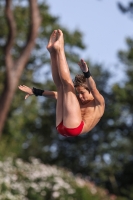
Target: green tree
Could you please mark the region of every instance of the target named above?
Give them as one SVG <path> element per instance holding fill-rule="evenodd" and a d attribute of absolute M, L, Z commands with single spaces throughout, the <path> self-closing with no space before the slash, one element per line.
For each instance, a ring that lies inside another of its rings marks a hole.
<path fill-rule="evenodd" d="M 50 70 L 42 70 L 45 64 L 49 62 L 49 58 L 46 49 L 46 45 L 49 37 L 53 29 L 60 27 L 57 17 L 54 17 L 49 14 L 48 7 L 45 3 L 40 3 L 35 0 L 22 2 L 9 0 L 5 1 L 3 0 L 1 3 L 1 12 L 0 19 L 1 31 L 0 36 L 1 48 L 0 46 L 1 57 L 0 76 L 2 81 L 0 86 L 1 90 L 0 103 L 0 132 L 2 132 L 7 116 L 10 116 L 10 106 L 17 87 L 19 82 L 20 77 L 25 85 L 25 80 L 29 79 L 34 82 L 38 82 L 35 77 L 37 73 L 42 73 L 47 74 Z M 81 39 L 81 34 L 77 29 L 72 33 L 68 32 L 65 28 L 61 27 L 63 29 L 66 39 L 66 46 L 68 54 L 69 59 L 73 62 L 77 61 L 78 56 L 71 48 L 71 46 L 77 46 L 82 49 L 84 48 Z M 37 33 L 39 27 L 39 34 L 37 38 Z M 23 73 L 25 68 L 26 74 Z M 40 26 L 40 18 L 42 22 Z M 70 55 L 73 51 L 73 56 Z"/>
<path fill-rule="evenodd" d="M 127 197 L 127 198 L 132 199 L 133 197 L 133 192 L 132 194 L 133 188 L 133 168 L 132 170 L 133 160 L 132 156 L 133 152 L 133 102 L 133 89 L 132 91 L 133 85 L 133 38 L 126 38 L 127 50 L 123 50 L 119 51 L 118 56 L 121 62 L 124 66 L 125 73 L 126 77 L 126 80 L 123 85 L 119 84 L 114 85 L 113 90 L 116 96 L 116 100 L 121 106 L 121 116 L 119 119 L 119 124 L 120 124 L 119 128 L 119 132 L 123 140 L 123 145 L 125 142 L 125 145 L 121 146 L 121 150 L 118 157 L 119 162 L 122 163 L 122 167 L 120 171 L 116 173 L 116 179 L 120 187 L 119 190 L 120 194 Z M 133 1 L 129 1 L 127 6 L 123 6 L 123 5 L 119 3 L 119 7 L 121 11 L 125 14 L 130 14 L 131 18 L 133 15 Z"/>
<path fill-rule="evenodd" d="M 68 60 L 70 67 L 73 63 L 73 70 L 75 65 L 79 60 L 79 55 L 76 50 L 84 49 L 85 46 L 81 40 L 82 36 L 81 32 L 77 30 L 70 32 L 65 27 L 60 26 L 58 18 L 53 16 L 49 13 L 49 7 L 44 3 L 39 2 L 35 5 L 38 6 L 41 19 L 41 24 L 39 28 L 38 36 L 36 39 L 34 48 L 31 53 L 29 60 L 25 63 L 25 67 L 20 79 L 20 84 L 26 84 L 32 87 L 33 86 L 50 89 L 56 89 L 51 80 L 51 72 L 49 64 L 50 64 L 49 56 L 47 52 L 46 47 L 50 35 L 54 29 L 61 28 L 64 32 L 66 48 L 66 52 Z M 53 125 L 55 128 L 55 118 L 54 114 L 52 119 L 50 114 L 48 113 L 55 113 L 55 102 L 51 101 L 47 101 L 49 106 L 45 105 L 45 110 L 41 108 L 41 107 L 46 100 L 44 97 L 40 104 L 40 99 L 31 98 L 24 103 L 24 95 L 19 91 L 17 91 L 13 99 L 7 118 L 5 126 L 3 131 L 4 135 L 7 139 L 7 143 L 13 136 L 12 142 L 10 141 L 15 151 L 17 151 L 15 147 L 17 145 L 19 149 L 18 152 L 19 152 L 21 148 L 20 143 L 21 145 L 26 138 L 31 138 L 37 135 L 38 131 L 40 131 L 40 127 L 42 127 L 43 132 L 46 131 L 46 135 L 43 134 L 43 137 L 48 136 L 47 140 L 44 138 L 47 143 L 52 136 L 50 136 L 53 131 Z M 12 1 L 13 10 L 12 8 L 12 14 L 14 17 L 14 21 L 16 24 L 16 36 L 14 39 L 14 46 L 12 46 L 12 57 L 15 61 L 20 59 L 22 55 L 21 53 L 24 47 L 27 36 L 30 29 L 30 20 L 29 16 L 30 12 L 28 1 L 23 2 L 17 1 Z M 1 83 L 0 81 L 1 94 L 1 98 L 3 98 L 3 94 L 2 91 L 5 92 L 5 86 L 4 81 L 7 80 L 6 74 L 7 72 L 5 63 L 4 50 L 9 33 L 8 26 L 5 19 L 4 9 L 8 1 L 1 1 L 1 9 L 0 20 L 1 24 L 0 43 L 1 41 L 0 54 L 1 62 L 0 71 Z M 43 119 L 46 123 L 43 125 L 47 124 L 46 125 L 43 131 L 42 123 Z M 24 142 L 23 147 L 25 148 L 28 144 Z M 16 72 L 17 68 L 14 69 L 14 75 Z M 2 111 L 0 117 L 3 117 Z M 14 80 L 13 76 L 10 81 Z M 10 92 L 7 89 L 6 92 Z M 7 155 L 8 153 L 8 147 L 7 149 Z"/>
<path fill-rule="evenodd" d="M 2 43 L 4 43 L 1 47 L 3 51 L 2 58 L 1 69 L 2 73 L 4 70 L 4 83 L 1 94 L 0 99 L 0 133 L 1 135 L 10 107 L 11 103 L 17 87 L 20 77 L 25 66 L 28 61 L 32 49 L 33 49 L 37 35 L 39 26 L 40 26 L 40 18 L 38 6 L 36 0 L 29 0 L 29 7 L 30 7 L 28 15 L 30 15 L 29 18 L 30 19 L 28 24 L 29 26 L 28 31 L 27 38 L 23 44 L 22 45 L 21 43 L 22 47 L 20 51 L 19 39 L 18 37 L 16 38 L 16 34 L 17 28 L 15 21 L 15 17 L 13 13 L 14 8 L 12 9 L 13 6 L 15 6 L 11 0 L 6 0 L 1 7 L 1 25 L 2 25 L 6 25 L 1 32 L 0 36 L 1 42 Z M 13 52 L 17 50 L 17 55 L 15 56 Z M 4 15 L 5 12 L 5 16 L 4 20 L 2 14 Z M 15 38 L 16 42 L 15 47 L 14 46 Z M 6 18 L 7 23 L 5 24 L 5 19 Z M 21 24 L 20 20 L 19 21 Z"/>
<path fill-rule="evenodd" d="M 75 173 L 80 173 L 89 176 L 88 178 L 107 188 L 110 192 L 125 196 L 130 199 L 132 199 L 132 177 L 131 175 L 133 172 L 131 167 L 132 163 L 132 136 L 133 132 L 132 121 L 133 112 L 132 103 L 132 89 L 133 73 L 132 68 L 133 42 L 131 38 L 127 40 L 128 50 L 119 52 L 119 57 L 126 68 L 127 79 L 123 85 L 119 84 L 114 84 L 112 88 L 109 88 L 108 83 L 111 76 L 109 72 L 105 70 L 101 65 L 97 64 L 93 65 L 88 61 L 92 73 L 99 89 L 105 99 L 106 105 L 105 113 L 104 115 L 96 127 L 90 132 L 84 135 L 74 138 L 65 138 L 58 134 L 55 127 L 55 101 L 42 97 L 38 97 L 32 96 L 24 102 L 24 95 L 19 90 L 14 97 L 3 132 L 4 136 L 0 146 L 0 155 L 9 155 L 10 148 L 15 155 L 27 160 L 32 156 L 38 157 L 45 163 L 55 164 L 69 168 Z M 36 40 L 35 47 L 31 54 L 31 56 L 26 65 L 20 80 L 20 84 L 25 84 L 29 86 L 35 86 L 44 89 L 54 90 L 56 89 L 50 77 L 49 57 L 46 50 L 46 46 L 50 35 L 53 29 L 61 28 L 63 30 L 65 37 L 65 49 L 69 65 L 71 68 L 72 76 L 78 72 L 76 62 L 77 64 L 79 57 L 77 50 L 84 49 L 84 45 L 82 41 L 82 35 L 80 31 L 76 30 L 72 32 L 61 26 L 57 17 L 52 16 L 49 12 L 49 7 L 44 3 L 38 3 L 40 15 L 42 20 L 39 30 L 39 34 Z M 14 6 L 14 14 L 16 17 L 18 36 L 17 42 L 14 48 L 13 54 L 15 58 L 19 56 L 18 52 L 21 50 L 23 42 L 26 37 L 28 28 L 28 6 L 26 5 L 22 6 L 21 4 Z M 3 82 L 4 80 L 4 64 L 0 66 L 0 75 L 1 81 L 0 86 L 1 90 L 4 86 Z M 1 13 L 2 25 L 1 39 L 6 36 L 5 21 L 3 16 Z M 0 48 L 0 55 L 2 62 L 3 60 L 3 48 Z"/>
<path fill-rule="evenodd" d="M 93 131 L 83 136 L 75 138 L 63 138 L 62 136 L 58 135 L 55 126 L 55 101 L 40 97 L 40 98 L 31 97 L 27 101 L 23 102 L 24 96 L 19 90 L 15 95 L 12 104 L 6 123 L 4 130 L 4 136 L 5 136 L 1 142 L 1 155 L 9 155 L 10 149 L 18 156 L 20 156 L 25 159 L 29 159 L 30 156 L 34 156 L 42 159 L 46 163 L 56 164 L 70 168 L 75 173 L 81 173 L 85 175 L 92 174 L 91 178 L 98 183 L 97 177 L 98 177 L 100 182 L 103 178 L 96 175 L 100 172 L 101 168 L 97 166 L 98 162 L 98 155 L 102 160 L 104 165 L 105 163 L 103 159 L 105 152 L 106 154 L 107 149 L 103 149 L 107 139 L 105 132 L 109 131 L 109 127 L 107 125 L 107 119 L 111 120 L 113 117 L 113 103 L 112 105 L 113 96 L 111 92 L 109 92 L 107 88 L 110 75 L 107 71 L 103 70 L 102 65 L 92 65 L 87 61 L 98 86 L 98 88 L 103 95 L 108 106 L 106 109 L 106 113 L 98 125 Z M 46 50 L 46 46 L 49 36 L 53 29 L 60 28 L 63 30 L 65 37 L 65 49 L 69 65 L 71 68 L 71 72 L 77 72 L 77 63 L 79 59 L 79 54 L 77 53 L 77 49 L 84 49 L 84 46 L 82 42 L 82 34 L 77 30 L 71 33 L 65 28 L 60 26 L 58 22 L 58 18 L 54 17 L 49 14 L 48 6 L 44 3 L 38 5 L 40 14 L 42 21 L 41 25 L 39 29 L 39 34 L 36 40 L 35 47 L 31 54 L 31 56 L 26 65 L 21 78 L 20 83 L 47 89 L 55 89 L 52 80 L 48 79 L 50 71 L 49 64 L 49 58 Z M 17 38 L 13 53 L 14 58 L 19 57 L 19 53 L 26 37 L 29 24 L 28 23 L 28 6 L 26 5 L 22 6 L 21 4 L 14 4 L 14 14 L 17 26 Z M 1 37 L 5 37 L 5 21 L 3 21 L 2 28 L 3 32 Z M 3 144 L 4 139 L 5 140 L 6 152 Z M 1 67 L 1 77 L 3 77 L 3 72 Z M 1 88 L 3 88 L 3 82 L 1 82 Z M 1 58 L 3 55 L 1 47 Z M 116 111 L 116 117 L 119 115 Z M 3 16 L 0 17 L 4 20 Z"/>
<path fill-rule="evenodd" d="M 118 160 L 123 164 L 121 170 L 116 174 L 116 178 L 118 182 L 121 187 L 120 192 L 121 194 L 131 198 L 132 200 L 133 196 L 132 192 L 133 188 L 133 172 L 132 168 L 133 160 L 132 156 L 133 152 L 133 102 L 133 89 L 132 91 L 133 85 L 133 39 L 129 38 L 128 37 L 126 41 L 127 43 L 127 50 L 125 51 L 120 51 L 119 53 L 119 57 L 121 61 L 124 65 L 125 66 L 126 80 L 124 84 L 123 85 L 119 84 L 114 85 L 113 89 L 116 96 L 116 100 L 121 106 L 121 115 L 119 119 L 119 132 L 120 136 L 123 140 L 123 144 L 121 147 L 121 152 L 119 153 Z"/>

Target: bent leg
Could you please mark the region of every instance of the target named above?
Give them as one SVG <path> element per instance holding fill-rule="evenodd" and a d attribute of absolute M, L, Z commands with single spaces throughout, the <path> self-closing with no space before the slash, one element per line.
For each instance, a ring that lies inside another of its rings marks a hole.
<path fill-rule="evenodd" d="M 56 49 L 58 57 L 58 68 L 59 74 L 63 87 L 63 125 L 69 128 L 73 128 L 78 127 L 82 120 L 80 106 L 77 98 L 75 93 L 75 89 L 71 78 L 69 68 L 66 59 L 64 49 L 64 41 L 63 34 L 59 29 L 58 32 L 58 37 L 55 43 L 54 44 L 54 48 Z"/>

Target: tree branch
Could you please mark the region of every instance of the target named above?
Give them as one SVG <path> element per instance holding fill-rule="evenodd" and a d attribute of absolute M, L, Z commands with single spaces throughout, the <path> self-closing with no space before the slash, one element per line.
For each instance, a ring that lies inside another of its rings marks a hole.
<path fill-rule="evenodd" d="M 28 34 L 26 46 L 24 47 L 22 52 L 18 60 L 17 59 L 15 65 L 18 69 L 19 66 L 18 72 L 22 71 L 30 56 L 31 51 L 33 48 L 35 44 L 35 39 L 37 38 L 38 30 L 39 27 L 41 22 L 41 19 L 38 6 L 37 4 L 37 0 L 29 0 L 30 10 L 30 21 L 29 34 Z"/>
<path fill-rule="evenodd" d="M 9 29 L 9 31 L 7 41 L 5 47 L 5 60 L 6 66 L 8 69 L 12 67 L 13 67 L 13 59 L 11 54 L 11 50 L 14 42 L 14 40 L 16 33 L 16 26 L 13 14 L 11 7 L 11 2 L 12 4 L 11 0 L 6 0 L 6 4 L 5 9 L 6 17 Z"/>
<path fill-rule="evenodd" d="M 37 36 L 39 25 L 40 27 L 40 21 L 39 9 L 37 4 L 37 0 L 29 0 L 30 8 L 30 15 L 31 20 L 30 21 L 29 34 L 26 45 L 23 50 L 19 58 L 15 61 L 14 61 L 12 56 L 11 53 L 11 49 L 12 49 L 15 37 L 16 29 L 15 22 L 13 16 L 12 10 L 11 9 L 11 5 L 12 1 L 10 0 L 6 0 L 6 6 L 5 10 L 8 24 L 9 28 L 9 32 L 7 42 L 5 46 L 5 57 L 6 71 L 5 82 L 2 95 L 0 98 L 0 136 L 2 133 L 2 131 L 4 127 L 10 107 L 15 91 L 18 85 L 19 80 L 23 70 L 30 56 L 31 51 L 33 48 L 35 44 L 35 40 Z"/>

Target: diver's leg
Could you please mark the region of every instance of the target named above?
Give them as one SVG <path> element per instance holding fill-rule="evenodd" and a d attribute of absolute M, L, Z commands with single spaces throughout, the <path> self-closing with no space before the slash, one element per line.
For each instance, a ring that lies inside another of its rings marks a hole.
<path fill-rule="evenodd" d="M 51 63 L 52 75 L 54 82 L 56 86 L 58 95 L 57 96 L 56 113 L 56 126 L 57 126 L 62 122 L 63 118 L 63 87 L 58 71 L 57 58 L 58 60 L 57 55 L 57 53 L 53 47 L 53 44 L 56 40 L 57 34 L 57 30 L 55 30 L 51 35 L 49 42 L 47 46 L 47 48 L 50 54 L 51 59 Z"/>
<path fill-rule="evenodd" d="M 54 44 L 54 49 L 55 47 L 58 57 L 58 68 L 59 74 L 63 87 L 63 125 L 69 128 L 73 128 L 78 127 L 82 120 L 80 106 L 77 98 L 75 93 L 75 89 L 71 78 L 69 68 L 66 59 L 64 49 L 64 41 L 63 34 L 61 30 L 58 30 L 57 35 L 57 39 Z"/>

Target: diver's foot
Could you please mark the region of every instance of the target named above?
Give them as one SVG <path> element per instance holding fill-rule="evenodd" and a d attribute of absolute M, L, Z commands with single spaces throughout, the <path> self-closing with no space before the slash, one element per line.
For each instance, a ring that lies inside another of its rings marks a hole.
<path fill-rule="evenodd" d="M 64 40 L 63 33 L 59 28 L 57 31 L 57 39 L 54 43 L 53 45 L 55 50 L 60 51 L 60 50 L 64 50 Z"/>
<path fill-rule="evenodd" d="M 54 51 L 54 44 L 57 39 L 57 30 L 54 30 L 50 37 L 49 42 L 47 46 L 48 51 L 50 52 Z"/>

